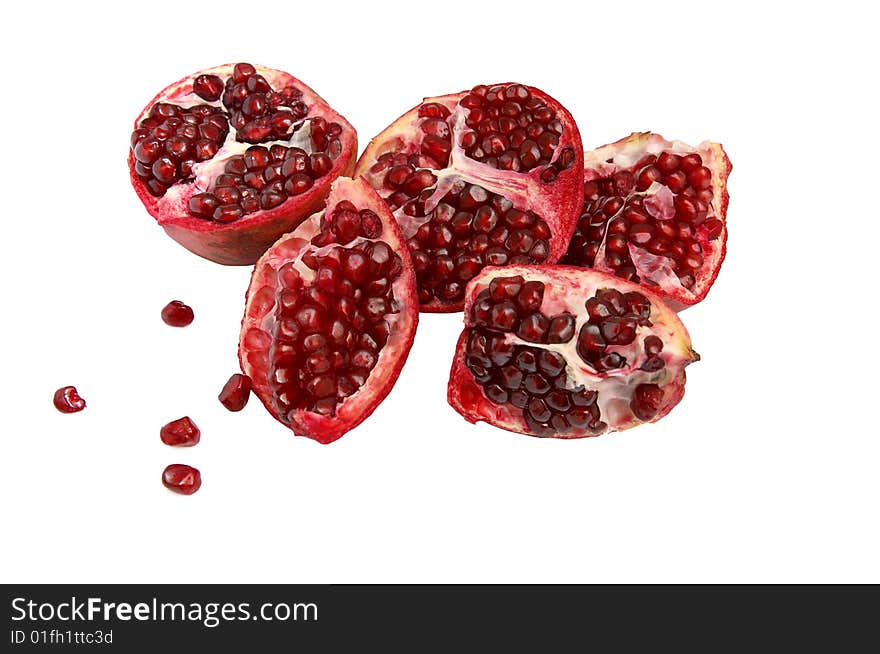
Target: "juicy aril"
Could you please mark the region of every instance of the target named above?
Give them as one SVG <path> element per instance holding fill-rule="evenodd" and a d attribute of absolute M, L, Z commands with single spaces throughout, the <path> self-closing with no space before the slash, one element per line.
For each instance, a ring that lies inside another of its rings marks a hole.
<path fill-rule="evenodd" d="M 466 284 L 487 265 L 496 266 L 556 262 L 564 253 L 582 205 L 583 168 L 581 138 L 569 111 L 539 89 L 512 83 L 489 86 L 481 85 L 465 92 L 425 99 L 373 139 L 357 164 L 356 175 L 363 175 L 386 201 L 393 212 L 411 254 L 418 282 L 419 302 L 423 311 L 442 312 L 462 310 Z"/>
<path fill-rule="evenodd" d="M 468 422 L 484 421 L 508 430 L 541 437 L 580 438 L 628 428 L 662 418 L 680 401 L 684 393 L 685 367 L 698 359 L 685 328 L 677 316 L 658 296 L 635 284 L 604 273 L 565 266 L 516 266 L 485 269 L 469 284 L 465 306 L 465 327 L 457 346 L 448 386 L 448 401 Z"/>
<path fill-rule="evenodd" d="M 726 216 L 729 198 L 726 185 L 732 165 L 720 144 L 705 142 L 695 147 L 650 133 L 635 133 L 628 137 L 585 154 L 584 205 L 563 263 L 602 270 L 649 287 L 678 310 L 703 300 L 717 276 L 726 251 Z"/>
<path fill-rule="evenodd" d="M 365 181 L 340 178 L 333 183 L 324 211 L 313 215 L 272 246 L 256 264 L 248 291 L 239 347 L 241 368 L 251 379 L 254 391 L 272 415 L 297 433 L 328 444 L 364 420 L 391 390 L 410 351 L 419 316 L 414 273 L 398 228 L 386 205 Z"/>
<path fill-rule="evenodd" d="M 198 255 L 222 264 L 239 265 L 252 264 L 278 238 L 321 207 L 334 178 L 352 173 L 357 147 L 356 133 L 353 127 L 308 86 L 282 71 L 241 63 L 209 69 L 182 79 L 160 92 L 136 118 L 128 160 L 133 187 L 149 212 L 173 239 Z"/>

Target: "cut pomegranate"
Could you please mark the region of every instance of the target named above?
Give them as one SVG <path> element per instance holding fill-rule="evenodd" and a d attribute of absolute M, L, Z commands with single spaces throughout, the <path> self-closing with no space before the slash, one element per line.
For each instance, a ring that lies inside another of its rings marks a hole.
<path fill-rule="evenodd" d="M 178 300 L 170 301 L 162 310 L 161 315 L 163 321 L 170 326 L 179 327 L 187 326 L 193 322 L 194 318 L 194 313 L 191 307 Z"/>
<path fill-rule="evenodd" d="M 629 137 L 586 153 L 583 209 L 563 263 L 602 270 L 649 287 L 677 310 L 697 303 L 705 297 L 717 276 L 726 251 L 726 216 L 729 199 L 726 184 L 732 166 L 721 144 L 706 142 L 694 147 L 650 133 L 634 133 Z"/>
<path fill-rule="evenodd" d="M 418 319 L 418 306 L 413 268 L 396 223 L 386 205 L 365 181 L 340 178 L 334 181 L 323 212 L 315 214 L 273 245 L 257 263 L 249 287 L 239 346 L 241 368 L 252 379 L 253 389 L 271 414 L 295 432 L 323 443 L 332 442 L 365 419 L 390 391 L 410 351 Z"/>
<path fill-rule="evenodd" d="M 174 492 L 185 495 L 190 495 L 198 491 L 201 486 L 201 476 L 199 470 L 188 465 L 182 464 L 172 464 L 167 466 L 163 472 L 162 481 L 165 487 Z"/>
<path fill-rule="evenodd" d="M 480 85 L 469 91 L 424 100 L 372 140 L 358 162 L 356 172 L 376 188 L 392 210 L 410 250 L 417 279 L 421 310 L 433 312 L 461 311 L 467 283 L 486 265 L 554 263 L 564 254 L 582 204 L 582 145 L 577 126 L 566 108 L 540 90 L 519 84 L 508 83 L 491 86 Z"/>
<path fill-rule="evenodd" d="M 234 412 L 242 411 L 249 399 L 252 386 L 252 381 L 248 376 L 240 374 L 233 374 L 226 383 L 218 396 L 219 400 L 227 410 Z"/>
<path fill-rule="evenodd" d="M 449 380 L 448 402 L 471 423 L 481 420 L 511 431 L 543 437 L 577 438 L 626 429 L 662 418 L 680 401 L 684 393 L 685 367 L 699 358 L 691 348 L 689 335 L 678 317 L 659 297 L 635 284 L 601 272 L 566 266 L 516 266 L 486 269 L 469 284 L 465 307 L 465 328 L 459 340 Z"/>
<path fill-rule="evenodd" d="M 173 421 L 163 426 L 160 430 L 160 437 L 163 443 L 170 446 L 192 446 L 198 444 L 200 440 L 200 431 L 188 416 Z"/>
<path fill-rule="evenodd" d="M 77 389 L 73 386 L 66 386 L 58 389 L 54 394 L 53 403 L 56 409 L 63 413 L 75 413 L 81 411 L 86 407 L 86 403 L 84 399 L 79 396 Z"/>
<path fill-rule="evenodd" d="M 309 87 L 285 72 L 242 63 L 216 67 L 184 78 L 161 91 L 136 119 L 129 156 L 130 177 L 136 192 L 148 210 L 172 238 L 200 256 L 228 265 L 252 264 L 278 238 L 322 206 L 333 178 L 353 172 L 358 140 L 354 128 Z"/>

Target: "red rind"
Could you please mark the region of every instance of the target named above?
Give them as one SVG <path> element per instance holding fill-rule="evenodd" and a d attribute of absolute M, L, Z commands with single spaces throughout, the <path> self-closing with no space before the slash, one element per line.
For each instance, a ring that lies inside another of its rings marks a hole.
<path fill-rule="evenodd" d="M 377 363 L 363 387 L 340 403 L 334 417 L 301 410 L 292 415 L 290 427 L 295 435 L 306 436 L 324 444 L 333 442 L 367 418 L 388 394 L 396 381 L 409 354 L 418 322 L 418 299 L 413 268 L 396 223 L 385 204 L 365 181 L 341 177 L 334 181 L 326 203 L 326 207 L 332 207 L 342 200 L 348 200 L 360 209 L 372 209 L 380 218 L 385 229 L 379 239 L 386 242 L 401 256 L 403 271 L 394 284 L 395 294 L 402 308 L 388 343 L 381 349 Z M 249 360 L 250 350 L 245 343 L 246 336 L 251 329 L 260 327 L 270 309 L 260 315 L 255 297 L 263 288 L 275 289 L 275 270 L 307 246 L 311 237 L 307 232 L 316 226 L 322 215 L 318 213 L 311 216 L 298 227 L 278 240 L 260 259 L 255 266 L 247 293 L 239 346 L 239 360 L 243 372 L 251 377 L 253 385 L 252 390 L 274 418 L 280 419 L 273 404 L 272 393 L 265 374 L 259 373 Z"/>
<path fill-rule="evenodd" d="M 308 191 L 286 201 L 274 209 L 257 211 L 229 224 L 223 224 L 197 218 L 189 214 L 187 207 L 188 198 L 195 193 L 205 190 L 192 187 L 176 201 L 171 202 L 151 195 L 143 182 L 135 173 L 133 152 L 129 148 L 128 159 L 130 179 L 136 193 L 147 210 L 170 237 L 195 254 L 224 265 L 251 265 L 283 234 L 289 231 L 322 207 L 333 180 L 340 176 L 350 176 L 354 170 L 357 147 L 356 129 L 311 88 L 296 78 L 282 71 L 255 66 L 260 75 L 294 85 L 302 91 L 304 100 L 311 107 L 319 107 L 320 111 L 310 111 L 309 117 L 319 116 L 339 123 L 352 135 L 342 139 L 343 151 L 333 163 L 333 168 Z M 134 121 L 135 129 L 158 101 L 174 102 L 189 96 L 193 81 L 198 75 L 211 74 L 228 78 L 235 64 L 226 64 L 189 75 L 168 86 L 153 98 Z"/>

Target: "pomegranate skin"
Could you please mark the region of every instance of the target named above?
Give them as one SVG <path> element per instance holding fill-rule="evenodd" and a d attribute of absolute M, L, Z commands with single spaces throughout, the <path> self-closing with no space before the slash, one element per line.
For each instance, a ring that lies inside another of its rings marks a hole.
<path fill-rule="evenodd" d="M 354 127 L 311 88 L 288 73 L 256 65 L 256 72 L 263 76 L 274 86 L 294 85 L 303 92 L 302 99 L 311 107 L 316 107 L 320 111 L 310 112 L 309 117 L 320 117 L 343 125 L 342 153 L 333 161 L 333 168 L 318 180 L 308 191 L 287 200 L 277 207 L 248 214 L 233 223 L 223 224 L 195 217 L 188 212 L 189 197 L 206 189 L 197 188 L 197 184 L 174 184 L 162 198 L 153 196 L 135 172 L 135 158 L 131 148 L 128 154 L 129 175 L 133 188 L 146 209 L 171 238 L 190 251 L 206 259 L 225 265 L 252 265 L 283 234 L 294 228 L 307 217 L 322 207 L 333 180 L 339 176 L 349 176 L 353 173 L 357 152 L 357 136 Z M 231 75 L 235 64 L 225 64 L 189 75 L 170 85 L 155 96 L 133 122 L 136 129 L 157 102 L 175 102 L 193 101 L 192 89 L 194 80 L 201 75 L 216 75 L 225 79 Z"/>

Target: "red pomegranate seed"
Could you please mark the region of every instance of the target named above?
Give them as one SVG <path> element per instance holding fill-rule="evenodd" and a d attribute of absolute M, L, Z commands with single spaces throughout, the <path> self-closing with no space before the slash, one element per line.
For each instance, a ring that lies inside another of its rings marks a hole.
<path fill-rule="evenodd" d="M 199 470 L 186 464 L 172 464 L 167 466 L 163 472 L 162 479 L 163 485 L 170 490 L 177 493 L 185 495 L 190 495 L 198 491 L 201 485 L 201 476 Z"/>
<path fill-rule="evenodd" d="M 170 422 L 163 426 L 160 431 L 160 437 L 163 443 L 170 446 L 193 446 L 200 442 L 200 431 L 188 416 Z"/>
<path fill-rule="evenodd" d="M 53 402 L 56 409 L 63 413 L 75 413 L 83 410 L 86 406 L 85 400 L 81 398 L 74 386 L 66 386 L 59 389 L 54 393 Z"/>
<path fill-rule="evenodd" d="M 252 385 L 250 377 L 242 374 L 233 374 L 226 383 L 218 396 L 218 398 L 225 408 L 233 412 L 241 411 L 248 402 Z"/>
<path fill-rule="evenodd" d="M 216 75 L 203 74 L 196 77 L 193 84 L 193 90 L 196 95 L 207 101 L 215 101 L 219 99 L 223 91 L 223 81 Z"/>
<path fill-rule="evenodd" d="M 162 310 L 161 315 L 163 321 L 170 326 L 179 327 L 184 327 L 192 323 L 194 318 L 194 313 L 191 307 L 178 300 L 170 301 Z"/>

